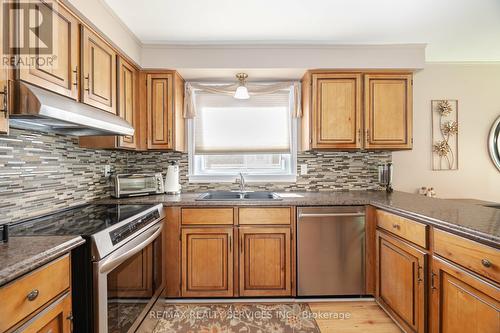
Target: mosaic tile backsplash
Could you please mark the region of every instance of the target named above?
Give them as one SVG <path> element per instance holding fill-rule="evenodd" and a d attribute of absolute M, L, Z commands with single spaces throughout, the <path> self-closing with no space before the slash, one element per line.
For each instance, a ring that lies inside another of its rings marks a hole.
<path fill-rule="evenodd" d="M 12 129 L 10 136 L 0 135 L 0 223 L 11 222 L 36 216 L 109 196 L 110 182 L 103 175 L 104 165 L 110 164 L 114 173 L 133 172 L 161 172 L 165 170 L 169 160 L 177 160 L 180 166 L 183 193 L 211 190 L 238 189 L 237 184 L 189 183 L 187 178 L 188 166 L 187 154 L 172 152 L 141 152 L 93 150 L 78 147 L 78 139 L 74 137 Z M 319 191 L 380 189 L 377 183 L 377 164 L 390 162 L 392 156 L 391 152 L 309 152 L 298 154 L 298 164 L 308 164 L 308 175 L 298 176 L 297 183 L 248 184 L 248 189 L 261 189 L 285 191 Z"/>

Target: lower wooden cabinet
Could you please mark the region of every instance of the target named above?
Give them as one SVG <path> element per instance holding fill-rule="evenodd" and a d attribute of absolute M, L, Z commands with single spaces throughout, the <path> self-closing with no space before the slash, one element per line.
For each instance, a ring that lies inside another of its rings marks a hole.
<path fill-rule="evenodd" d="M 425 332 L 425 282 L 427 254 L 416 247 L 383 232 L 377 230 L 376 271 L 376 298 L 379 304 L 408 332 Z"/>
<path fill-rule="evenodd" d="M 239 277 L 240 283 L 240 296 L 291 296 L 291 247 L 290 228 L 285 228 L 246 227 L 239 229 L 240 241 L 239 267 L 240 273 Z"/>
<path fill-rule="evenodd" d="M 434 257 L 432 261 L 431 284 L 431 332 L 436 333 L 453 333 L 457 332 L 478 333 L 495 333 L 500 332 L 500 288 L 492 283 L 486 281 L 474 274 L 467 272 L 458 266 L 441 259 Z"/>
<path fill-rule="evenodd" d="M 71 294 L 68 292 L 41 312 L 18 330 L 21 332 L 28 333 L 68 333 L 73 332 L 72 323 L 73 317 L 72 313 Z"/>
<path fill-rule="evenodd" d="M 224 228 L 218 227 L 208 228 L 182 228 L 182 286 L 181 295 L 185 297 L 233 297 L 233 227 L 228 227 Z"/>

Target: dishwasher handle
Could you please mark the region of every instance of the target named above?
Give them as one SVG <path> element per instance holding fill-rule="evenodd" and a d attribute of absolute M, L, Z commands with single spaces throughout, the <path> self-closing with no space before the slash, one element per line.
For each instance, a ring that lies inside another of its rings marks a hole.
<path fill-rule="evenodd" d="M 344 212 L 340 213 L 300 213 L 299 215 L 299 219 L 302 218 L 310 218 L 310 217 L 314 218 L 333 217 L 365 217 L 365 213 L 347 213 Z"/>

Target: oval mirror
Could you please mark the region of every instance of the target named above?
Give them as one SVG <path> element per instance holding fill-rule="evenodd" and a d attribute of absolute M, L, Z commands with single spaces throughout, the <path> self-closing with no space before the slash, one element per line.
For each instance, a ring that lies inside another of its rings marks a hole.
<path fill-rule="evenodd" d="M 488 142 L 490 155 L 494 164 L 499 170 L 500 172 L 500 117 L 498 117 L 494 123 L 491 129 L 489 137 L 489 144 Z"/>

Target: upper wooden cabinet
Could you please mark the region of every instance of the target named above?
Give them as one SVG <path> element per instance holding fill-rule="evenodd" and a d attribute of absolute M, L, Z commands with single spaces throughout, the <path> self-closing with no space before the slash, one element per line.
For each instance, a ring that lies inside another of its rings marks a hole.
<path fill-rule="evenodd" d="M 82 25 L 81 38 L 82 55 L 81 58 L 82 68 L 81 72 L 82 88 L 82 102 L 101 109 L 111 113 L 116 114 L 116 53 L 107 43 L 94 33 Z"/>
<path fill-rule="evenodd" d="M 130 64 L 123 59 L 119 57 L 117 66 L 118 72 L 117 78 L 118 84 L 118 115 L 124 119 L 132 125 L 137 133 L 133 136 L 119 136 L 117 144 L 118 147 L 135 149 L 137 145 L 137 140 L 138 124 L 137 117 L 138 113 L 137 92 L 137 70 Z"/>
<path fill-rule="evenodd" d="M 408 332 L 422 333 L 426 331 L 425 325 L 425 294 L 426 254 L 421 250 L 393 236 L 377 231 L 376 256 L 376 298 L 379 304 Z"/>
<path fill-rule="evenodd" d="M 432 262 L 431 285 L 431 316 L 430 325 L 432 333 L 450 333 L 457 332 L 480 333 L 493 333 L 500 332 L 500 288 L 496 285 L 481 279 L 478 276 L 468 272 L 455 265 L 438 258 L 433 258 Z"/>
<path fill-rule="evenodd" d="M 302 100 L 303 116 L 301 120 L 301 150 L 330 149 L 340 150 L 345 149 L 410 149 L 412 142 L 412 73 L 340 72 L 321 70 L 307 72 L 302 81 Z"/>
<path fill-rule="evenodd" d="M 78 33 L 78 21 L 72 14 L 56 2 L 51 2 L 50 5 L 42 1 L 32 1 L 32 5 L 41 11 L 54 12 L 52 16 L 54 28 L 57 34 L 54 40 L 51 61 L 34 62 L 27 66 L 21 67 L 19 71 L 19 78 L 22 80 L 71 98 L 77 100 L 79 96 L 78 81 L 78 66 L 79 56 Z M 40 54 L 36 51 L 29 55 L 31 58 L 44 57 L 47 55 Z"/>
<path fill-rule="evenodd" d="M 184 81 L 177 72 L 165 72 L 161 73 L 151 73 L 147 74 L 146 100 L 147 102 L 147 148 L 149 149 L 185 151 L 184 125 L 183 110 Z"/>
<path fill-rule="evenodd" d="M 362 107 L 361 103 L 362 99 L 362 74 L 312 74 L 312 81 L 312 141 L 311 146 L 313 149 L 336 148 L 342 148 L 349 149 L 362 147 L 361 138 L 362 115 L 361 113 Z"/>
<path fill-rule="evenodd" d="M 118 108 L 118 115 L 131 124 L 135 130 L 134 136 L 95 136 L 79 137 L 79 143 L 81 147 L 98 149 L 134 149 L 138 148 L 138 139 L 141 133 L 137 83 L 138 72 L 136 68 L 125 60 L 118 56 L 117 65 L 117 76 L 118 88 L 117 92 Z"/>
<path fill-rule="evenodd" d="M 257 227 L 245 227 L 239 229 L 240 239 L 240 260 L 239 264 L 240 274 L 240 296 L 291 296 L 291 245 L 290 228 L 284 227 L 277 228 Z"/>
<path fill-rule="evenodd" d="M 365 82 L 365 99 L 365 147 L 375 149 L 412 149 L 412 74 L 366 74 L 364 78 Z"/>

